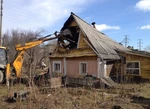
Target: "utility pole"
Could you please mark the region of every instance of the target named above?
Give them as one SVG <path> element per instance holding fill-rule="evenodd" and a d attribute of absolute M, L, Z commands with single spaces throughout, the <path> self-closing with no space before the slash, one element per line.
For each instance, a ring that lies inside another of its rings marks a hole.
<path fill-rule="evenodd" d="M 138 39 L 138 44 L 137 42 L 138 46 L 138 49 L 141 50 L 142 46 L 142 39 Z"/>
<path fill-rule="evenodd" d="M 2 22 L 3 10 L 3 0 L 1 0 L 1 4 L 0 13 L 0 46 L 2 46 Z"/>
<path fill-rule="evenodd" d="M 121 42 L 121 43 L 125 43 L 125 47 L 127 47 L 129 42 L 129 40 L 128 35 L 125 35 L 125 37 Z"/>
<path fill-rule="evenodd" d="M 125 47 L 127 47 L 128 43 L 128 35 L 125 35 Z"/>

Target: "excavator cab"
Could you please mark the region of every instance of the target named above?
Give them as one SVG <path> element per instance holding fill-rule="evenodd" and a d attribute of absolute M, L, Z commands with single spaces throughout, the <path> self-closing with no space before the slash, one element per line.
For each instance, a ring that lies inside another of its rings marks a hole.
<path fill-rule="evenodd" d="M 0 83 L 3 83 L 4 81 L 4 79 L 5 73 L 4 73 L 6 68 L 7 60 L 7 51 L 6 47 L 4 47 L 0 46 Z"/>

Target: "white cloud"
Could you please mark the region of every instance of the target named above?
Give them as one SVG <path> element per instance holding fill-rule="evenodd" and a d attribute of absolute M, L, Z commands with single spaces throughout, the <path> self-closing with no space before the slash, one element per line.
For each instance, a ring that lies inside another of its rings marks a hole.
<path fill-rule="evenodd" d="M 96 25 L 96 28 L 100 31 L 113 29 L 114 30 L 119 30 L 121 28 L 118 26 L 112 26 L 104 24 L 99 24 L 101 25 Z"/>
<path fill-rule="evenodd" d="M 136 4 L 135 8 L 139 9 L 140 10 L 145 12 L 150 11 L 150 0 L 141 0 L 137 3 Z"/>
<path fill-rule="evenodd" d="M 150 29 L 150 25 L 144 25 L 146 26 L 141 26 L 140 29 Z"/>
<path fill-rule="evenodd" d="M 4 31 L 8 29 L 16 28 L 36 30 L 37 29 L 49 27 L 59 23 L 59 20 L 69 16 L 71 11 L 76 13 L 82 11 L 82 9 L 87 5 L 94 1 L 93 0 L 89 0 L 88 2 L 85 0 L 18 0 L 20 1 L 16 0 L 6 0 L 4 1 L 3 20 L 3 29 Z"/>

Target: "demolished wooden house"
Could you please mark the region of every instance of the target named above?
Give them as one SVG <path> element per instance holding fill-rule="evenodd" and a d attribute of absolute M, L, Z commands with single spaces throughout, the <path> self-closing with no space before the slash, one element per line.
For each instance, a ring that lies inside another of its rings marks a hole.
<path fill-rule="evenodd" d="M 128 60 L 129 59 L 130 61 L 130 55 L 128 58 L 129 53 L 132 53 L 130 49 L 124 47 L 118 43 L 114 41 L 103 33 L 100 32 L 95 28 L 83 20 L 73 13 L 72 12 L 70 16 L 68 19 L 64 24 L 59 35 L 64 36 L 59 38 L 57 48 L 54 52 L 54 53 L 50 55 L 50 72 L 58 72 L 65 76 L 69 77 L 80 78 L 87 76 L 85 75 L 90 75 L 97 78 L 103 78 L 103 81 L 111 86 L 113 82 L 110 78 L 111 72 L 114 77 L 113 73 L 114 74 L 118 75 L 117 74 L 121 75 L 126 74 L 126 59 Z"/>

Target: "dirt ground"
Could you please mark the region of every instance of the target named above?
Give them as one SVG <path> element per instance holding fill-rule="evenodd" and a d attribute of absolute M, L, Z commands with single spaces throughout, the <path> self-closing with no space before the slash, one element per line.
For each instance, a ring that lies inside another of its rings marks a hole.
<path fill-rule="evenodd" d="M 150 109 L 150 83 L 141 83 L 139 84 L 119 84 L 117 88 L 102 89 L 98 89 L 87 87 L 77 87 L 73 88 L 69 87 L 65 88 L 55 88 L 51 89 L 47 88 L 37 88 L 36 86 L 31 88 L 26 87 L 21 85 L 19 85 L 12 87 L 11 92 L 8 90 L 6 86 L 0 86 L 0 109 Z M 22 90 L 28 90 L 31 92 L 30 93 L 24 101 L 17 99 L 17 101 L 15 102 L 8 100 L 8 96 L 12 95 L 13 91 L 19 91 Z"/>

